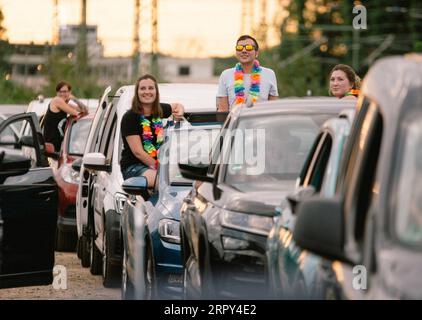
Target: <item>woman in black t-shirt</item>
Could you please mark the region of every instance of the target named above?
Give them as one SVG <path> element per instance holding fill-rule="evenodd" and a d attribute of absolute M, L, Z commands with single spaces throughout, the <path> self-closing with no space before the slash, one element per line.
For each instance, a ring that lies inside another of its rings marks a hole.
<path fill-rule="evenodd" d="M 140 176 L 144 176 L 147 178 L 149 187 L 154 187 L 158 163 L 158 151 L 164 139 L 164 132 L 162 119 L 172 115 L 179 119 L 184 115 L 184 107 L 179 103 L 169 104 L 159 104 L 159 92 L 156 79 L 151 75 L 147 74 L 139 78 L 136 83 L 134 96 L 131 109 L 126 112 L 122 119 L 121 126 L 121 130 L 124 146 L 120 163 L 123 176 L 125 180 L 131 177 Z"/>
<path fill-rule="evenodd" d="M 57 96 L 52 99 L 48 107 L 44 120 L 44 128 L 43 132 L 45 141 L 53 144 L 57 153 L 58 151 L 59 153 L 63 137 L 62 133 L 60 132 L 63 127 L 61 122 L 66 120 L 67 115 L 76 116 L 80 114 L 88 114 L 88 108 L 74 96 L 72 94 L 71 90 L 72 88 L 70 84 L 64 81 L 62 81 L 57 84 L 56 89 Z M 72 107 L 69 103 L 71 99 L 76 103 L 76 107 Z"/>

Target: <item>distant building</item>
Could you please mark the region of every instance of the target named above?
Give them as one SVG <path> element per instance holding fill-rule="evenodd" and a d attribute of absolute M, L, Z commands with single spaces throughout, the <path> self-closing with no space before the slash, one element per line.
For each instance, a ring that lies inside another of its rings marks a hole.
<path fill-rule="evenodd" d="M 48 43 L 44 44 L 13 44 L 13 53 L 9 58 L 9 63 L 11 66 L 11 80 L 39 91 L 46 84 L 47 80 L 43 72 L 49 56 L 54 52 L 60 53 L 72 60 L 76 57 L 79 32 L 79 25 L 68 25 L 60 27 L 59 35 L 59 44 L 53 45 Z M 89 66 L 91 70 L 98 78 L 98 85 L 103 86 L 110 85 L 114 86 L 120 83 L 126 84 L 134 81 L 141 73 L 137 74 L 133 74 L 132 61 L 132 57 L 104 57 L 103 53 L 104 49 L 103 44 L 98 39 L 97 30 L 97 26 L 88 25 L 87 28 L 87 51 L 89 59 Z M 215 83 L 219 80 L 213 76 L 213 59 L 189 59 L 169 57 L 159 55 L 157 60 L 159 77 L 166 82 L 194 82 Z M 147 53 L 140 56 L 142 72 L 150 72 L 150 62 L 151 56 Z"/>

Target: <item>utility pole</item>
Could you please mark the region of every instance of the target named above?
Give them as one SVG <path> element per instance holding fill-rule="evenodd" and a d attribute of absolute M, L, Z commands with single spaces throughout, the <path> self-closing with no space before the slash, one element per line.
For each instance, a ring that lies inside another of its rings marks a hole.
<path fill-rule="evenodd" d="M 152 0 L 152 17 L 151 21 L 152 25 L 152 39 L 151 52 L 151 73 L 156 76 L 154 77 L 159 77 L 158 72 L 159 74 L 158 65 L 158 0 Z"/>
<path fill-rule="evenodd" d="M 246 30 L 246 18 L 248 14 L 247 8 L 247 4 L 248 0 L 242 0 L 241 7 L 241 23 L 240 34 L 242 35 L 247 33 Z"/>
<path fill-rule="evenodd" d="M 261 0 L 261 19 L 259 28 L 258 32 L 259 38 L 260 43 L 262 44 L 262 48 L 266 48 L 267 46 L 267 35 L 268 27 L 266 21 L 267 15 L 266 17 L 267 5 L 267 1 L 265 0 Z"/>
<path fill-rule="evenodd" d="M 60 27 L 59 16 L 59 1 L 57 0 L 53 0 L 53 37 L 52 41 L 53 45 L 57 45 L 59 41 L 59 31 Z"/>
<path fill-rule="evenodd" d="M 82 7 L 81 8 L 81 22 L 79 28 L 78 50 L 77 55 L 77 65 L 78 75 L 84 77 L 88 74 L 88 68 L 87 37 L 87 23 L 86 19 L 87 15 L 87 0 L 81 0 Z"/>
<path fill-rule="evenodd" d="M 137 78 L 139 73 L 140 59 L 140 37 L 139 33 L 140 23 L 140 0 L 134 0 L 135 1 L 134 20 L 134 27 L 133 32 L 134 30 L 133 39 L 133 44 L 132 65 L 132 78 L 135 79 Z"/>

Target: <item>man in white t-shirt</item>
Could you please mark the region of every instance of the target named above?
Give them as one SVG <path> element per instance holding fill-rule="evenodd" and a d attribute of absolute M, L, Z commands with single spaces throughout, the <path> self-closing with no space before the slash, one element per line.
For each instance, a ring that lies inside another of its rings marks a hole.
<path fill-rule="evenodd" d="M 257 59 L 259 47 L 257 41 L 252 37 L 248 35 L 243 35 L 236 41 L 236 57 L 239 62 L 234 68 L 224 70 L 220 76 L 217 97 L 217 109 L 222 112 L 229 111 L 231 106 L 243 103 L 249 100 L 253 101 L 272 100 L 278 99 L 277 81 L 274 71 L 268 68 L 261 67 Z"/>

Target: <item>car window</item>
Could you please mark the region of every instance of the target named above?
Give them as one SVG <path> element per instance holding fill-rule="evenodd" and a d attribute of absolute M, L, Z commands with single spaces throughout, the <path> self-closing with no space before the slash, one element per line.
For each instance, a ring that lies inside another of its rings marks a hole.
<path fill-rule="evenodd" d="M 0 146 L 7 148 L 18 150 L 22 150 L 23 154 L 31 158 L 31 163 L 32 167 L 35 167 L 37 162 L 37 157 L 35 147 L 32 140 L 33 138 L 33 132 L 30 123 L 27 119 L 18 119 L 6 126 L 0 133 Z M 25 126 L 27 128 L 24 133 L 26 135 L 22 136 L 20 132 L 17 128 L 21 128 Z"/>
<path fill-rule="evenodd" d="M 192 180 L 183 178 L 180 172 L 178 165 L 179 161 L 182 162 L 187 159 L 200 159 L 200 163 L 209 163 L 209 152 L 220 130 L 216 129 L 212 130 L 210 129 L 204 130 L 198 129 L 196 130 L 186 130 L 173 132 L 170 138 L 170 144 L 168 152 L 169 156 L 168 175 L 170 184 L 184 183 L 187 182 L 191 184 Z"/>
<path fill-rule="evenodd" d="M 316 192 L 320 192 L 324 178 L 326 169 L 330 156 L 333 139 L 330 133 L 328 131 L 322 142 L 321 147 L 318 152 L 318 154 L 313 165 L 312 170 L 309 174 L 304 185 L 311 185 L 315 188 Z"/>
<path fill-rule="evenodd" d="M 412 245 L 422 246 L 422 147 L 422 115 L 417 117 L 413 117 L 406 125 L 404 129 L 404 133 L 401 139 L 402 150 L 398 151 L 400 156 L 398 168 L 395 175 L 398 184 L 396 203 L 393 209 L 395 216 L 395 232 L 400 240 Z"/>
<path fill-rule="evenodd" d="M 310 174 L 310 172 L 312 169 L 311 164 L 313 164 L 313 161 L 312 161 L 315 157 L 315 155 L 319 146 L 320 146 L 325 136 L 325 133 L 321 132 L 315 139 L 313 144 L 309 152 L 303 165 L 300 173 L 299 178 L 298 186 L 302 186 L 304 183 L 306 176 Z"/>
<path fill-rule="evenodd" d="M 332 114 L 284 114 L 271 116 L 261 116 L 241 119 L 237 128 L 233 133 L 233 138 L 225 175 L 225 183 L 243 191 L 250 191 L 276 188 L 284 190 L 290 190 L 294 188 L 296 178 L 298 177 L 302 166 L 322 123 L 332 116 Z"/>
<path fill-rule="evenodd" d="M 230 136 L 229 128 L 231 120 L 231 116 L 228 116 L 225 123 L 224 124 L 219 136 L 215 140 L 210 152 L 210 164 L 208 170 L 208 174 L 213 175 L 215 172 L 216 165 L 218 164 L 223 146 L 224 140 Z"/>
<path fill-rule="evenodd" d="M 382 136 L 383 123 L 381 115 L 376 104 L 371 102 L 361 124 L 358 127 L 352 143 L 352 154 L 355 162 L 349 161 L 349 165 L 346 169 L 347 185 L 345 197 L 345 212 L 352 227 L 354 239 L 360 250 L 363 248 L 363 243 L 367 213 L 371 202 L 373 192 L 377 192 L 374 186 L 374 182 Z"/>
<path fill-rule="evenodd" d="M 92 123 L 92 119 L 80 119 L 82 120 L 75 121 L 70 129 L 70 134 L 68 146 L 68 153 L 74 155 L 78 155 L 82 156 L 84 152 L 86 143 L 91 125 Z"/>

